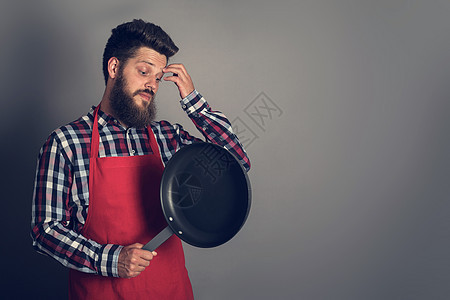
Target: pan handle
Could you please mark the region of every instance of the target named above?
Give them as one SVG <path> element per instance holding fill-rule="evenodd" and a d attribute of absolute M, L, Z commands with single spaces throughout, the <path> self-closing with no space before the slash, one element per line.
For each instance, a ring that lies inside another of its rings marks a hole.
<path fill-rule="evenodd" d="M 167 226 L 150 241 L 145 245 L 144 245 L 142 249 L 150 251 L 154 251 L 157 248 L 168 239 L 173 235 L 173 232 L 169 226 Z"/>

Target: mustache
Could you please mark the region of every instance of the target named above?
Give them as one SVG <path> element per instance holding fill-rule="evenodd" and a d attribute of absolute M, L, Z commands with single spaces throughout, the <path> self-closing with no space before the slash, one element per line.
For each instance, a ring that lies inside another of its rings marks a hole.
<path fill-rule="evenodd" d="M 156 94 L 152 91 L 154 90 L 146 89 L 140 89 L 142 90 L 138 90 L 133 93 L 133 96 L 135 96 L 141 93 L 145 93 L 150 94 L 152 97 Z"/>

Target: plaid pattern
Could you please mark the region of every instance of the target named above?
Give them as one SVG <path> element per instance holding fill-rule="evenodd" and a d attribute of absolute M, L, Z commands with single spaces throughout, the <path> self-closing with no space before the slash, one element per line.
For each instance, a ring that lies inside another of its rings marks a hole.
<path fill-rule="evenodd" d="M 118 255 L 123 246 L 110 244 L 102 245 L 87 239 L 80 234 L 86 219 L 89 202 L 89 160 L 94 106 L 88 113 L 77 120 L 59 128 L 52 133 L 42 147 L 39 153 L 33 197 L 31 233 L 33 245 L 37 251 L 48 254 L 65 266 L 84 272 L 117 277 L 117 267 Z M 207 141 L 224 146 L 240 159 L 244 167 L 249 170 L 250 164 L 244 149 L 233 132 L 229 121 L 222 113 L 212 110 L 199 92 L 195 91 L 180 101 L 183 108 Z M 125 128 L 111 116 L 99 110 L 99 132 L 100 138 L 99 157 L 106 157 L 144 155 L 151 153 L 148 133 L 145 128 Z M 164 166 L 180 147 L 201 140 L 190 135 L 178 124 L 173 125 L 166 121 L 160 121 L 151 123 L 151 128 L 156 137 Z"/>

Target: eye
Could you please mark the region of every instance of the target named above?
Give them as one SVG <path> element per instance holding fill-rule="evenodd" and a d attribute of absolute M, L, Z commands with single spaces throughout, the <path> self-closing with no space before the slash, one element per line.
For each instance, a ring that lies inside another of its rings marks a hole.
<path fill-rule="evenodd" d="M 145 67 L 137 67 L 136 69 L 139 75 L 146 76 L 150 75 L 149 74 L 149 70 Z"/>

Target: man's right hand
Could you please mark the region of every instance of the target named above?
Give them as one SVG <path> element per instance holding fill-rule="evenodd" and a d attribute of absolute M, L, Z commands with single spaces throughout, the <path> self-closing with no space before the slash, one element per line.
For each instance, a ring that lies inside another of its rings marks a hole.
<path fill-rule="evenodd" d="M 141 249 L 144 245 L 138 243 L 137 243 L 124 247 L 119 254 L 118 263 L 118 273 L 119 277 L 124 278 L 130 278 L 138 276 L 145 268 L 149 266 L 150 262 L 157 254 L 155 251 L 151 252 L 146 250 Z"/>

